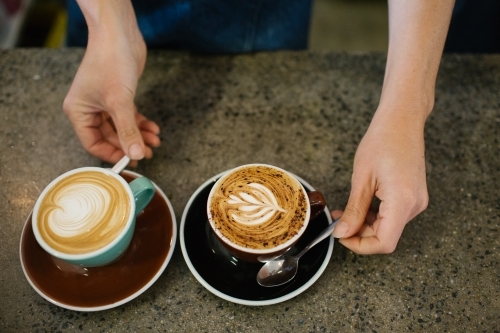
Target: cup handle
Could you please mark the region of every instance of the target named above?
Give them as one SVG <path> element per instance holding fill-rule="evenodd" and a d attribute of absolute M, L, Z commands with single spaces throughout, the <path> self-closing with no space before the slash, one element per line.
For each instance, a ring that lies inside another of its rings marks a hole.
<path fill-rule="evenodd" d="M 310 219 L 311 220 L 316 217 L 322 212 L 323 212 L 325 207 L 326 207 L 326 201 L 324 197 L 320 192 L 316 191 L 307 192 L 311 208 Z"/>
<path fill-rule="evenodd" d="M 155 187 L 149 179 L 145 177 L 139 177 L 129 183 L 131 189 L 134 197 L 136 206 L 135 215 L 138 215 L 149 203 L 153 197 L 155 193 Z"/>

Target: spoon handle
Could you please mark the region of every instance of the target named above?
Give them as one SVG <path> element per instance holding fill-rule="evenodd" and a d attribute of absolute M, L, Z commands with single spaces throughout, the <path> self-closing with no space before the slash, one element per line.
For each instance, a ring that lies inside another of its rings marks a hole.
<path fill-rule="evenodd" d="M 324 230 L 310 243 L 298 254 L 295 256 L 297 261 L 305 252 L 306 252 L 311 248 L 324 239 L 331 235 L 340 218 L 338 218 Z"/>
<path fill-rule="evenodd" d="M 130 159 L 126 154 L 122 159 L 115 164 L 111 170 L 112 171 L 118 174 L 127 166 L 130 161 Z"/>

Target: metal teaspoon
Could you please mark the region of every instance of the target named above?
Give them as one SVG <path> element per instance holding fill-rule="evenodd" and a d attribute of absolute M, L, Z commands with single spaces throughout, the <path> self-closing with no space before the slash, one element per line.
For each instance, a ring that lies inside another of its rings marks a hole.
<path fill-rule="evenodd" d="M 288 282 L 294 278 L 298 269 L 298 262 L 302 255 L 306 253 L 308 250 L 321 241 L 331 235 L 340 218 L 332 223 L 298 254 L 294 256 L 279 256 L 267 262 L 259 271 L 257 275 L 257 281 L 261 286 L 270 287 L 278 286 Z"/>

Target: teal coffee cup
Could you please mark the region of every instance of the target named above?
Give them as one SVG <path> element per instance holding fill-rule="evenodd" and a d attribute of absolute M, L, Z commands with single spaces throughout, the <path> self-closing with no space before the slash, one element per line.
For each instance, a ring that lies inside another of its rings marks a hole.
<path fill-rule="evenodd" d="M 145 177 L 137 178 L 129 184 L 119 175 L 110 170 L 96 167 L 83 167 L 64 173 L 51 182 L 42 192 L 36 202 L 32 216 L 32 226 L 35 237 L 40 246 L 51 255 L 68 263 L 85 267 L 94 267 L 107 265 L 118 259 L 126 250 L 130 243 L 135 229 L 136 217 L 149 203 L 155 192 L 155 188 L 151 181 Z"/>

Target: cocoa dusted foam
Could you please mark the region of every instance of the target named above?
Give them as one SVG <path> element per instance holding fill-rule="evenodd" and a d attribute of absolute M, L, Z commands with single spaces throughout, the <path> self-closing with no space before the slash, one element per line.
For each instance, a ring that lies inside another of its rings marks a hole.
<path fill-rule="evenodd" d="M 305 195 L 299 182 L 281 170 L 266 166 L 259 165 L 245 167 L 230 173 L 223 181 L 218 183 L 218 187 L 213 190 L 210 207 L 210 217 L 216 228 L 230 241 L 243 247 L 257 249 L 266 249 L 275 247 L 286 242 L 295 236 L 303 226 L 308 209 Z"/>
<path fill-rule="evenodd" d="M 115 239 L 125 226 L 131 214 L 131 206 L 128 192 L 118 180 L 107 174 L 96 171 L 84 171 L 69 176 L 56 183 L 48 192 L 41 203 L 37 217 L 40 234 L 49 246 L 58 251 L 71 254 L 80 254 L 92 252 L 105 246 Z"/>

